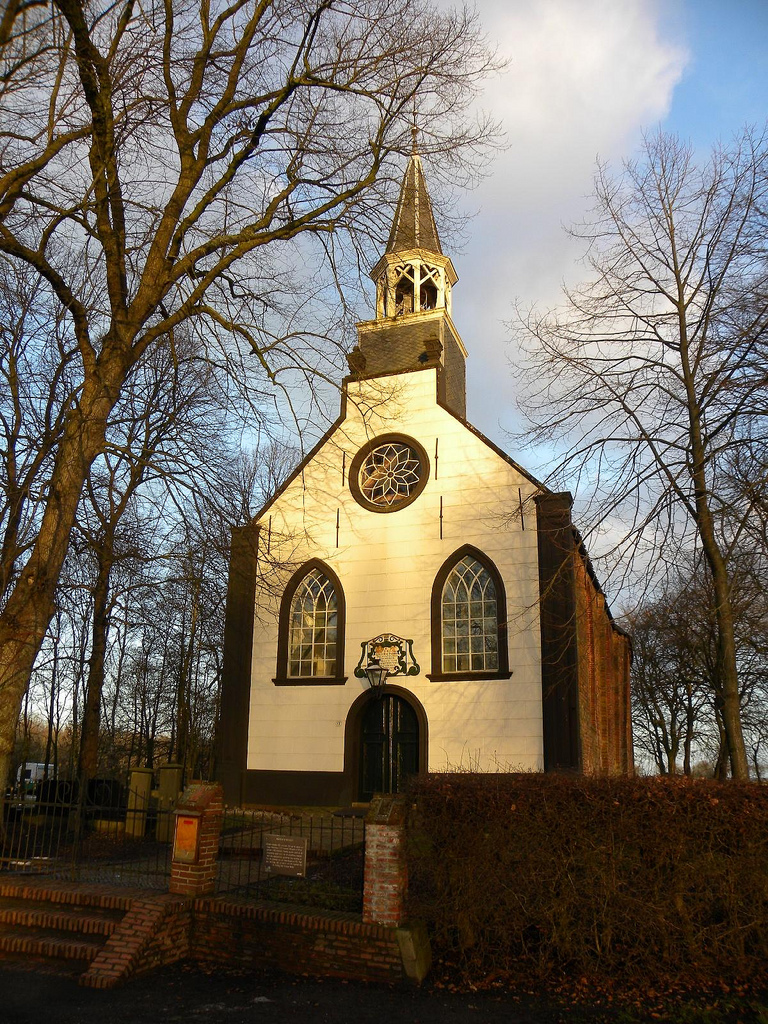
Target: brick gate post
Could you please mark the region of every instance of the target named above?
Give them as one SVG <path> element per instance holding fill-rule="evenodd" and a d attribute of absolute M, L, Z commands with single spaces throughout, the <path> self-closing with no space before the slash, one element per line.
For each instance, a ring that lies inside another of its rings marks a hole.
<path fill-rule="evenodd" d="M 223 790 L 219 783 L 195 783 L 185 789 L 176 807 L 170 886 L 170 893 L 193 897 L 210 894 L 215 890 L 216 882 L 219 841 L 223 818 Z"/>
<path fill-rule="evenodd" d="M 406 800 L 401 794 L 374 795 L 366 820 L 364 877 L 363 922 L 379 924 L 398 927 L 403 921 L 405 916 L 405 900 L 407 888 L 407 869 L 405 857 L 405 832 Z"/>

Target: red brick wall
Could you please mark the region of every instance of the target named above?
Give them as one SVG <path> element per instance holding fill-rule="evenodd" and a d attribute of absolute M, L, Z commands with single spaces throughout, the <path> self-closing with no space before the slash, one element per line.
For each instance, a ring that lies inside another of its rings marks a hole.
<path fill-rule="evenodd" d="M 394 929 L 361 922 L 356 916 L 331 912 L 321 916 L 292 907 L 283 910 L 234 899 L 202 899 L 195 902 L 190 954 L 200 962 L 226 965 L 267 966 L 287 971 L 389 982 L 402 981 L 403 967 Z"/>
<path fill-rule="evenodd" d="M 583 771 L 609 774 L 626 773 L 633 770 L 629 688 L 630 640 L 616 629 L 608 614 L 604 596 L 598 589 L 587 568 L 581 553 L 577 551 L 574 555 L 574 571 L 576 591 L 580 736 Z"/>
<path fill-rule="evenodd" d="M 84 916 L 91 907 L 123 911 L 123 915 L 79 981 L 84 986 L 107 990 L 133 976 L 181 959 L 192 959 L 206 963 L 252 967 L 267 965 L 290 972 L 388 982 L 404 980 L 405 971 L 396 928 L 362 922 L 359 915 L 307 910 L 293 906 L 283 908 L 250 900 L 206 897 L 194 900 L 103 885 L 86 886 L 74 883 L 6 880 L 0 883 L 0 895 L 26 901 L 29 909 L 41 910 L 49 927 L 56 929 L 60 915 L 56 907 L 49 910 L 48 903 L 82 907 Z M 73 956 L 82 955 L 74 949 L 80 941 L 72 935 Z M 24 939 L 19 939 L 19 948 L 24 950 Z"/>
<path fill-rule="evenodd" d="M 93 988 L 108 989 L 132 976 L 187 957 L 189 953 L 189 938 L 191 922 L 190 910 L 183 900 L 164 894 L 134 899 L 115 931 L 110 935 L 80 980 L 80 984 Z"/>
<path fill-rule="evenodd" d="M 186 906 L 170 913 L 165 917 L 160 927 L 138 960 L 135 973 L 139 974 L 176 961 L 190 957 L 190 938 L 192 927 L 192 914 L 190 906 Z"/>

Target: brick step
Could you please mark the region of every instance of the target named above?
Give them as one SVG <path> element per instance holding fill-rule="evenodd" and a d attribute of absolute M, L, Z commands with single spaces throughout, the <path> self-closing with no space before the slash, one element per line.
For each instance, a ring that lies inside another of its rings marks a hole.
<path fill-rule="evenodd" d="M 135 898 L 147 894 L 142 890 L 133 890 L 126 888 L 118 892 L 112 887 L 95 885 L 87 890 L 83 890 L 75 883 L 68 883 L 48 880 L 44 882 L 13 880 L 1 880 L 0 885 L 0 905 L 5 904 L 7 900 L 21 900 L 27 905 L 42 904 L 46 905 L 53 904 L 58 908 L 69 907 L 87 907 L 124 913 L 129 910 Z"/>
<path fill-rule="evenodd" d="M 88 966 L 88 962 L 81 960 L 71 961 L 28 954 L 17 954 L 0 952 L 0 964 L 3 969 L 33 974 L 42 974 L 64 978 L 76 979 L 84 974 Z"/>
<path fill-rule="evenodd" d="M 86 935 L 100 935 L 107 936 L 112 934 L 124 915 L 122 911 L 60 904 L 52 901 L 33 901 L 0 897 L 0 927 L 7 925 L 29 928 L 44 928 L 67 932 L 74 932 Z"/>
<path fill-rule="evenodd" d="M 103 942 L 80 938 L 76 940 L 61 936 L 55 929 L 37 928 L 21 928 L 10 930 L 0 930 L 0 959 L 10 955 L 15 961 L 24 956 L 53 958 L 59 961 L 78 962 L 83 966 L 89 964 L 102 948 Z"/>

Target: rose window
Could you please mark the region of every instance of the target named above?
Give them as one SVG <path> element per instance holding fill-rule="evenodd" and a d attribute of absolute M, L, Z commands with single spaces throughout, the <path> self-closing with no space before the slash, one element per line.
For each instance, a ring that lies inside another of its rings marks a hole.
<path fill-rule="evenodd" d="M 380 437 L 366 445 L 356 456 L 350 476 L 350 485 L 354 495 L 363 506 L 373 511 L 393 511 L 408 504 L 418 496 L 426 482 L 428 474 L 428 462 L 421 446 L 409 439 L 396 436 L 385 439 Z"/>

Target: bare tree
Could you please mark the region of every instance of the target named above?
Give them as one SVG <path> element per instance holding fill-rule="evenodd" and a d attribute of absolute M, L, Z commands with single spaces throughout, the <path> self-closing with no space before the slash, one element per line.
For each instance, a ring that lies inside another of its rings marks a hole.
<path fill-rule="evenodd" d="M 626 620 L 633 637 L 632 690 L 636 746 L 649 756 L 662 774 L 675 774 L 679 769 L 678 758 L 682 755 L 684 774 L 693 773 L 693 755 L 709 754 L 714 774 L 722 779 L 727 775 L 728 753 L 717 682 L 718 662 L 717 619 L 710 572 L 700 555 L 683 562 L 661 596 L 645 603 Z M 763 769 L 768 716 L 768 606 L 765 551 L 742 547 L 731 554 L 732 601 L 742 717 L 754 775 L 759 778 Z"/>
<path fill-rule="evenodd" d="M 3 485 L 0 494 L 0 608 L 17 582 L 20 567 L 34 542 L 46 500 L 46 484 L 50 477 L 52 457 L 61 434 L 67 407 L 74 399 L 75 383 L 69 367 L 75 351 L 65 312 L 54 302 L 40 277 L 28 267 L 13 264 L 0 256 L 0 476 Z"/>
<path fill-rule="evenodd" d="M 752 513 L 752 499 L 734 503 L 727 476 L 745 436 L 764 447 L 768 422 L 768 235 L 766 231 L 768 153 L 765 140 L 746 131 L 732 149 L 717 148 L 705 166 L 698 166 L 689 147 L 664 134 L 647 137 L 642 161 L 628 163 L 616 178 L 602 165 L 596 176 L 593 218 L 575 233 L 587 240 L 591 282 L 567 294 L 564 310 L 544 315 L 525 314 L 520 328 L 530 357 L 523 372 L 531 382 L 526 401 L 533 440 L 552 442 L 560 448 L 559 474 L 592 490 L 592 526 L 619 530 L 621 537 L 612 554 L 626 566 L 660 569 L 674 562 L 680 551 L 699 546 L 710 574 L 717 632 L 715 684 L 734 778 L 749 777 L 742 727 L 733 611 L 731 555 Z"/>
<path fill-rule="evenodd" d="M 633 641 L 631 687 L 635 744 L 655 765 L 659 774 L 692 774 L 694 754 L 706 743 L 715 722 L 714 679 L 716 668 L 716 625 L 706 570 L 690 558 L 667 585 L 662 595 L 646 603 L 626 618 L 626 624 Z"/>
<path fill-rule="evenodd" d="M 167 350 L 158 351 L 158 365 L 147 364 L 113 411 L 108 450 L 92 467 L 56 597 L 57 610 L 35 664 L 17 737 L 14 762 L 47 758 L 59 778 L 87 780 L 98 775 L 123 777 L 133 763 L 153 767 L 166 758 L 182 762 L 193 777 L 211 778 L 221 679 L 221 642 L 231 527 L 245 524 L 296 462 L 279 443 L 251 452 L 231 450 L 231 441 L 238 438 L 238 420 L 222 422 L 221 398 L 208 362 L 195 359 L 195 347 L 176 347 L 177 361 L 166 363 Z M 39 752 L 31 740 L 37 727 L 43 731 Z M 159 385 L 173 383 L 174 399 Z M 128 443 L 140 434 L 144 444 Z"/>
<path fill-rule="evenodd" d="M 54 610 L 54 595 L 88 468 L 104 449 L 108 419 L 133 368 L 184 324 L 228 360 L 245 349 L 253 352 L 262 379 L 277 383 L 294 372 L 323 375 L 310 329 L 281 319 L 284 296 L 317 289 L 317 280 L 332 284 L 340 247 L 362 256 L 367 238 L 382 236 L 393 197 L 395 156 L 406 149 L 411 108 L 419 103 L 424 154 L 441 153 L 440 169 L 464 174 L 489 134 L 489 126 L 467 116 L 474 85 L 494 64 L 468 12 L 441 12 L 424 0 L 244 0 L 208 3 L 54 0 L 50 7 L 12 0 L 0 24 L 0 253 L 35 270 L 65 312 L 75 343 L 78 387 L 66 409 L 52 459 L 44 511 L 20 573 L 0 615 L 0 779 L 6 776 L 16 720 L 32 666 Z"/>
<path fill-rule="evenodd" d="M 148 519 L 156 515 L 150 493 L 199 487 L 206 478 L 215 477 L 224 456 L 224 403 L 214 369 L 200 356 L 199 345 L 179 337 L 174 345 L 154 351 L 131 375 L 109 421 L 106 451 L 92 464 L 77 520 L 75 545 L 83 541 L 92 554 L 95 568 L 92 590 L 93 613 L 90 652 L 79 749 L 79 778 L 83 784 L 97 774 L 99 726 L 109 627 L 118 592 L 112 587 L 114 569 L 121 561 L 131 566 L 160 554 L 149 547 Z M 135 510 L 126 530 L 126 512 L 143 499 L 143 508 Z"/>

